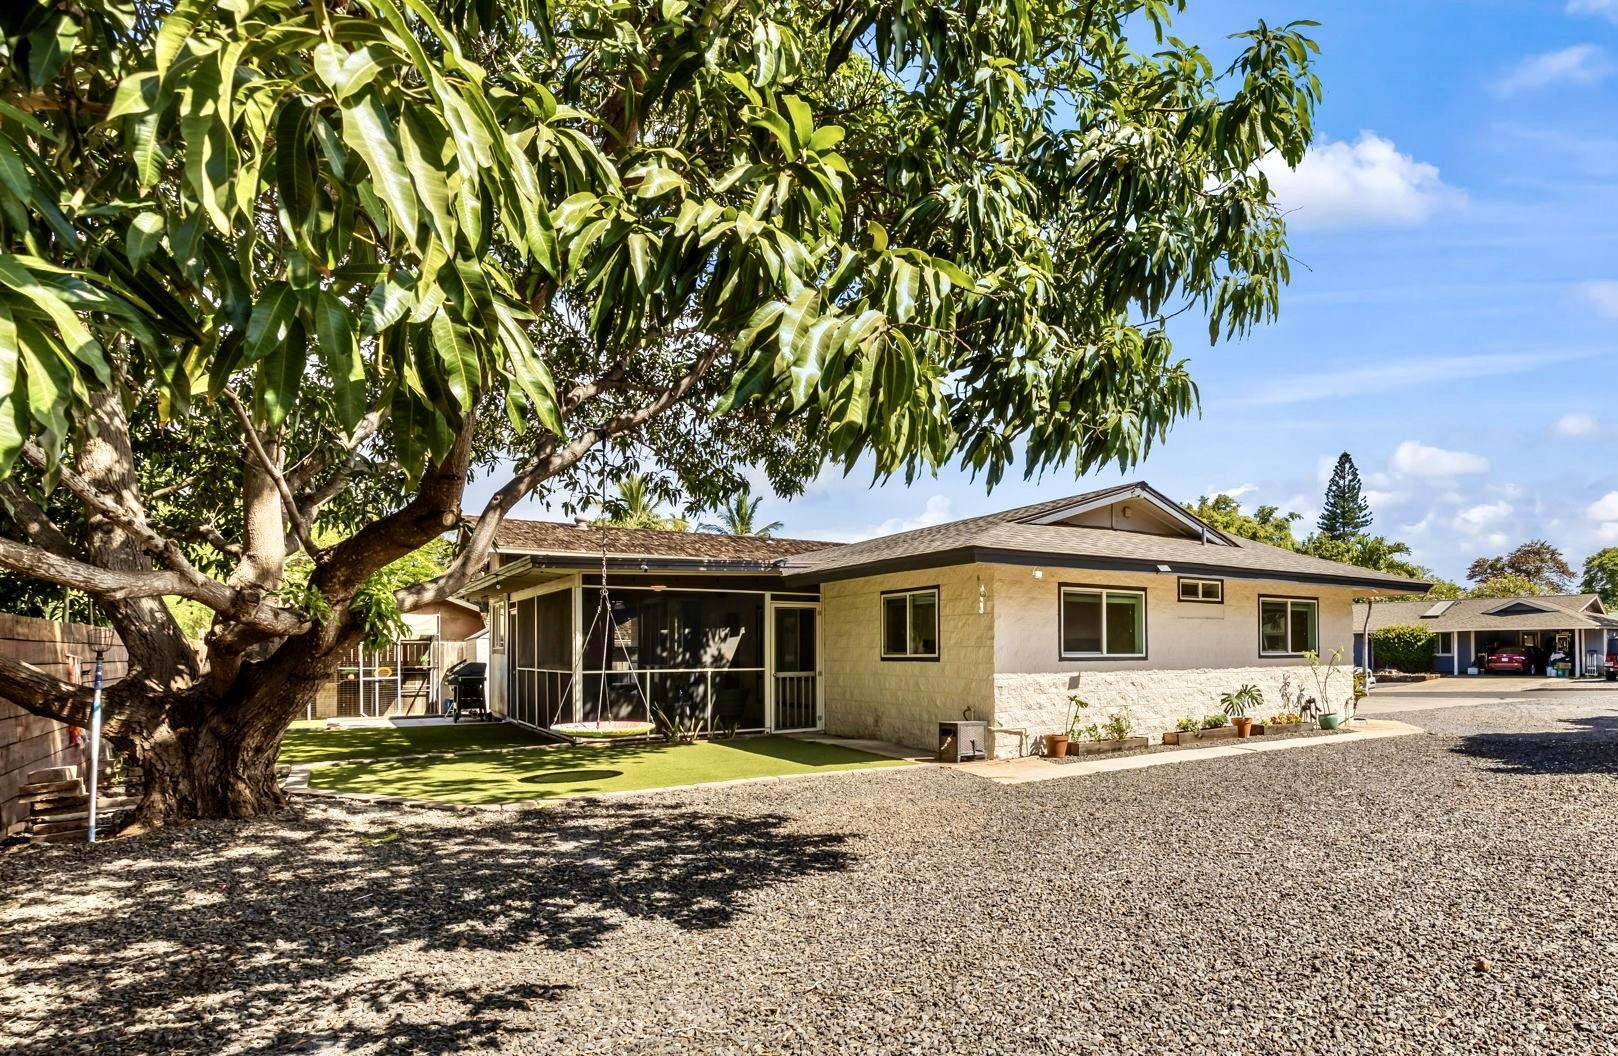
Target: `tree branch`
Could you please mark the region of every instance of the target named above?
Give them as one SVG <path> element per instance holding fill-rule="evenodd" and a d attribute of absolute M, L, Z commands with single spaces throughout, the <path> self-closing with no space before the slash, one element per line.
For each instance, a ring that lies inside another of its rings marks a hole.
<path fill-rule="evenodd" d="M 459 556 L 441 576 L 397 591 L 395 597 L 402 612 L 453 596 L 486 564 L 500 523 L 513 507 L 545 480 L 571 467 L 599 443 L 642 426 L 682 400 L 728 348 L 717 341 L 688 371 L 654 400 L 631 411 L 627 411 L 584 433 L 558 451 L 554 440 L 548 441 L 491 497 Z M 596 383 L 584 383 L 568 394 L 570 399 Z"/>
<path fill-rule="evenodd" d="M 221 394 L 236 416 L 246 436 L 251 450 L 279 492 L 285 515 L 297 539 L 311 559 L 319 560 L 322 551 L 316 545 L 299 511 L 295 497 L 285 477 L 268 453 L 249 413 L 235 393 L 227 388 Z"/>

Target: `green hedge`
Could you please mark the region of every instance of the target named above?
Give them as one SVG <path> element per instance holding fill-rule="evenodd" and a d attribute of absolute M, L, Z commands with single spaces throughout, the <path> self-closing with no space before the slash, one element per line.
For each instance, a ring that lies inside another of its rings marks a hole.
<path fill-rule="evenodd" d="M 1380 670 L 1390 668 L 1401 672 L 1418 673 L 1432 671 L 1438 636 L 1424 627 L 1406 625 L 1383 628 L 1371 633 L 1373 665 Z"/>

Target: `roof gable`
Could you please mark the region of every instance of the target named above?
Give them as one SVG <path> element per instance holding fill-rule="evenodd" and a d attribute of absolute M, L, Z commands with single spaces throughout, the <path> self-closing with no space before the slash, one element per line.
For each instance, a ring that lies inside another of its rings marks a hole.
<path fill-rule="evenodd" d="M 1006 518 L 1025 524 L 1083 527 L 1181 537 L 1224 546 L 1233 545 L 1230 539 L 1145 483 L 1137 483 L 1079 496 L 1031 516 Z"/>
<path fill-rule="evenodd" d="M 1483 615 L 1494 616 L 1507 616 L 1533 614 L 1541 614 L 1554 611 L 1554 607 L 1521 598 L 1507 600 L 1501 604 L 1484 610 Z"/>

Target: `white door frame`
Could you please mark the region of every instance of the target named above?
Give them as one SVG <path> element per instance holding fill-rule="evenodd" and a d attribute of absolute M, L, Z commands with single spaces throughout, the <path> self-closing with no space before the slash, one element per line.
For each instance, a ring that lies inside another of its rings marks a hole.
<path fill-rule="evenodd" d="M 767 710 L 767 729 L 774 731 L 781 728 L 776 720 L 775 682 L 777 674 L 814 674 L 815 720 L 812 727 L 791 727 L 795 731 L 824 729 L 824 675 L 821 606 L 819 602 L 792 600 L 777 600 L 767 595 L 765 628 L 766 670 L 765 686 Z M 816 669 L 811 672 L 776 672 L 775 633 L 776 612 L 784 609 L 811 610 L 815 615 L 815 649 Z"/>

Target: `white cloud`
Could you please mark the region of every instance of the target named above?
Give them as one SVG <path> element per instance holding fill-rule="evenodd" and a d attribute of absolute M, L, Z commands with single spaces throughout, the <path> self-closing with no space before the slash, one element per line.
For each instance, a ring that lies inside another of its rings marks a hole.
<path fill-rule="evenodd" d="M 1258 491 L 1258 485 L 1251 483 L 1246 483 L 1230 488 L 1214 488 L 1209 490 L 1208 495 L 1218 495 L 1222 494 L 1237 500 L 1243 496 Z"/>
<path fill-rule="evenodd" d="M 1289 212 L 1288 223 L 1297 227 L 1334 228 L 1360 226 L 1414 226 L 1425 222 L 1435 211 L 1464 202 L 1464 193 L 1442 181 L 1438 167 L 1398 151 L 1392 141 L 1365 130 L 1354 142 L 1322 140 L 1310 149 L 1295 170 L 1274 155 L 1261 166 L 1268 177 L 1280 207 Z"/>
<path fill-rule="evenodd" d="M 1475 534 L 1490 526 L 1502 521 L 1512 513 L 1514 507 L 1504 502 L 1477 504 L 1457 513 L 1455 523 L 1457 528 L 1470 533 Z"/>
<path fill-rule="evenodd" d="M 1597 280 L 1579 284 L 1578 289 L 1581 294 L 1600 316 L 1610 318 L 1618 318 L 1618 280 Z"/>
<path fill-rule="evenodd" d="M 1406 498 L 1404 492 L 1367 488 L 1363 493 L 1366 500 L 1375 509 L 1400 503 Z"/>
<path fill-rule="evenodd" d="M 1487 472 L 1489 466 L 1488 459 L 1482 455 L 1425 445 L 1415 441 L 1404 441 L 1396 449 L 1390 462 L 1397 473 L 1406 477 L 1449 477 Z"/>
<path fill-rule="evenodd" d="M 1614 72 L 1614 66 L 1602 48 L 1592 44 L 1577 44 L 1555 51 L 1527 56 L 1494 84 L 1494 91 L 1500 95 L 1510 95 L 1541 88 L 1560 83 L 1590 85 L 1605 79 Z"/>
<path fill-rule="evenodd" d="M 1507 542 L 1508 536 L 1502 532 L 1495 532 L 1489 534 L 1483 538 L 1483 541 L 1491 547 L 1496 548 L 1504 546 Z"/>
<path fill-rule="evenodd" d="M 1618 522 L 1618 490 L 1607 493 L 1587 507 L 1586 513 L 1589 518 L 1598 522 Z"/>
<path fill-rule="evenodd" d="M 870 536 L 889 535 L 944 523 L 951 519 L 952 502 L 950 498 L 943 494 L 934 494 L 927 499 L 924 510 L 918 515 L 908 518 L 891 518 L 870 529 Z"/>
<path fill-rule="evenodd" d="M 1394 361 L 1334 371 L 1319 371 L 1309 374 L 1279 376 L 1250 385 L 1227 401 L 1233 405 L 1281 405 L 1394 391 L 1413 391 L 1429 384 L 1452 381 L 1455 377 L 1480 378 L 1539 371 L 1549 364 L 1591 358 L 1599 353 L 1593 350 L 1546 349 L 1427 358 L 1410 353 Z M 1327 466 L 1322 481 L 1328 478 L 1336 456 L 1322 457 Z"/>
<path fill-rule="evenodd" d="M 1590 15 L 1603 18 L 1611 22 L 1618 23 L 1618 0 L 1568 0 L 1565 9 L 1566 13 L 1576 15 Z"/>
<path fill-rule="evenodd" d="M 1584 412 L 1570 412 L 1558 419 L 1554 426 L 1554 431 L 1558 436 L 1572 438 L 1585 438 L 1597 436 L 1605 431 L 1605 427 L 1592 415 Z"/>

